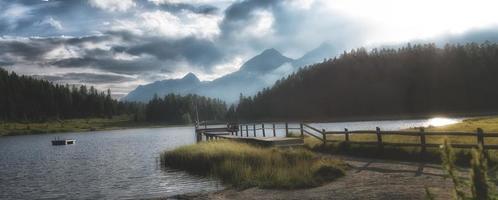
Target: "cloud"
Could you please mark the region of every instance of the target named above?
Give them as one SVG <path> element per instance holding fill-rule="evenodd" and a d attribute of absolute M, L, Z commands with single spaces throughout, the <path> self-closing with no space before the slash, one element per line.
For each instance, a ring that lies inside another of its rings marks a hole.
<path fill-rule="evenodd" d="M 134 78 L 126 76 L 109 74 L 84 73 L 63 73 L 65 74 L 53 75 L 41 75 L 33 76 L 36 78 L 48 80 L 54 82 L 71 82 L 96 84 L 109 83 L 117 83 L 136 80 Z"/>
<path fill-rule="evenodd" d="M 28 18 L 32 16 L 32 9 L 29 7 L 25 6 L 21 4 L 14 3 L 9 5 L 5 3 L 1 2 L 0 3 L 0 7 L 3 7 L 5 10 L 1 13 L 0 14 L 0 29 L 2 32 L 16 29 L 19 25 L 19 23 Z"/>
<path fill-rule="evenodd" d="M 210 14 L 214 15 L 215 14 L 219 11 L 218 7 L 210 5 L 204 4 L 201 5 L 191 4 L 183 2 L 179 2 L 159 1 L 153 1 L 154 5 L 165 11 L 170 12 L 176 13 L 184 11 L 188 11 L 199 14 L 203 14 L 207 15 Z"/>
<path fill-rule="evenodd" d="M 128 31 L 138 35 L 150 35 L 161 36 L 171 38 L 183 38 L 191 36 L 201 38 L 212 38 L 216 36 L 220 33 L 218 26 L 218 22 L 222 19 L 218 16 L 210 15 L 206 16 L 206 15 L 189 12 L 182 12 L 176 15 L 166 11 L 155 10 L 157 11 L 137 13 L 135 19 L 119 20 L 112 28 L 113 31 Z"/>
<path fill-rule="evenodd" d="M 126 11 L 131 8 L 137 5 L 135 3 L 133 0 L 89 0 L 90 5 L 94 6 L 94 7 L 113 12 L 117 11 L 121 12 Z"/>
<path fill-rule="evenodd" d="M 40 25 L 47 25 L 53 28 L 58 30 L 62 30 L 63 28 L 62 23 L 60 21 L 56 20 L 52 17 L 49 17 L 45 18 L 42 22 L 41 20 Z"/>

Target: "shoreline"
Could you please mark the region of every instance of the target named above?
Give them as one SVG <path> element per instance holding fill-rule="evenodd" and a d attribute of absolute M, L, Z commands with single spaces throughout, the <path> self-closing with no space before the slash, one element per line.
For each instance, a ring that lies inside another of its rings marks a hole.
<path fill-rule="evenodd" d="M 58 134 L 61 134 L 77 132 L 90 132 L 101 131 L 124 130 L 130 129 L 151 128 L 182 127 L 180 126 L 193 126 L 193 124 L 167 124 L 143 122 L 135 122 L 135 121 L 120 117 L 116 119 L 99 118 L 81 119 L 74 119 L 64 120 L 62 123 L 58 121 L 36 122 L 23 123 L 19 122 L 4 122 L 0 123 L 0 137 L 27 135 Z"/>

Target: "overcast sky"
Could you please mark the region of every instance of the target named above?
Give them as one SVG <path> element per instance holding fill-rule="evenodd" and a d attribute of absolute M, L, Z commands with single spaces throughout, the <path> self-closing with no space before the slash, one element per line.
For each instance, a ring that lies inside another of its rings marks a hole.
<path fill-rule="evenodd" d="M 268 48 L 275 48 L 290 57 L 296 58 L 325 41 L 342 50 L 364 46 L 369 47 L 419 41 L 441 42 L 498 41 L 498 4 L 491 0 L 404 0 L 257 0 L 236 1 L 232 0 L 0 0 L 0 67 L 22 74 L 33 75 L 56 82 L 94 85 L 101 90 L 111 88 L 116 97 L 122 96 L 139 85 L 168 78 L 178 78 L 192 71 L 202 80 L 211 80 L 238 69 L 244 61 Z"/>

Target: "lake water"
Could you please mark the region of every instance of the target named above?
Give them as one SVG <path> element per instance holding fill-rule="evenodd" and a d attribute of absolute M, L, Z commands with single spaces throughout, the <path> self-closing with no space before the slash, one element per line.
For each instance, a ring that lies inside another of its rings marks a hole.
<path fill-rule="evenodd" d="M 162 167 L 159 160 L 161 152 L 183 145 L 195 143 L 194 127 L 170 127 L 168 128 L 152 128 L 74 133 L 18 136 L 0 137 L 0 199 L 130 199 L 163 197 L 192 192 L 222 190 L 223 186 L 216 180 L 191 175 L 182 171 L 174 170 Z M 317 123 L 312 125 L 320 129 L 333 130 L 342 130 L 346 128 L 351 130 L 366 129 L 374 129 L 378 126 L 385 130 L 392 130 L 431 125 L 440 125 L 458 122 L 462 119 L 454 119 L 439 118 L 435 119 L 350 122 L 332 123 Z M 50 142 L 55 137 L 60 137 L 76 139 L 76 144 L 64 146 L 52 146 Z M 282 135 L 283 131 L 279 131 L 277 135 Z"/>

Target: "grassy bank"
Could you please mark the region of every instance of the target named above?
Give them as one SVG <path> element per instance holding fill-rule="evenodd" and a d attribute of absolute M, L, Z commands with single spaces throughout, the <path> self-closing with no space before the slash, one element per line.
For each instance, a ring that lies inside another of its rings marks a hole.
<path fill-rule="evenodd" d="M 181 147 L 172 151 L 165 152 L 162 158 L 166 166 L 186 170 L 192 173 L 217 177 L 223 181 L 236 187 L 250 187 L 255 186 L 263 188 L 281 188 L 286 189 L 311 187 L 323 184 L 344 175 L 344 170 L 348 167 L 345 163 L 339 160 L 323 158 L 310 151 L 301 148 L 295 149 L 281 149 L 257 147 L 247 144 L 229 141 L 218 141 L 214 142 L 207 142 Z"/>
<path fill-rule="evenodd" d="M 420 154 L 420 147 L 392 147 L 386 146 L 382 149 L 378 149 L 375 145 L 371 145 L 351 144 L 343 142 L 335 142 L 324 145 L 316 139 L 310 137 L 305 139 L 307 146 L 312 149 L 317 151 L 333 153 L 339 153 L 357 156 L 362 156 L 384 158 L 389 159 L 412 160 L 420 160 L 425 161 L 440 162 L 440 152 L 438 148 L 428 148 L 424 154 Z M 468 119 L 456 124 L 446 126 L 426 128 L 426 131 L 464 131 L 475 132 L 477 128 L 482 128 L 485 132 L 498 132 L 498 116 Z M 426 136 L 426 142 L 434 144 L 442 144 L 444 139 L 448 138 L 451 143 L 456 144 L 476 144 L 478 139 L 474 136 Z M 384 135 L 382 138 L 383 142 L 394 143 L 419 143 L 421 139 L 417 136 Z M 455 149 L 457 164 L 468 164 L 471 157 L 471 149 Z M 353 134 L 349 136 L 351 141 L 369 142 L 377 141 L 377 137 L 373 134 L 369 135 Z M 495 165 L 498 161 L 497 150 L 489 150 L 488 155 L 491 164 Z M 498 144 L 498 138 L 485 138 L 485 144 Z M 344 140 L 344 136 L 337 136 L 329 135 L 327 139 L 334 140 Z"/>
<path fill-rule="evenodd" d="M 96 131 L 101 130 L 109 130 L 130 128 L 139 127 L 147 127 L 162 126 L 158 124 L 153 124 L 145 122 L 135 122 L 131 116 L 123 115 L 121 116 L 116 116 L 112 118 L 99 118 L 77 119 L 59 120 L 55 121 L 37 122 L 28 122 L 24 123 L 12 122 L 6 122 L 0 123 L 0 136 L 9 135 L 43 134 L 46 133 L 71 132 Z"/>

